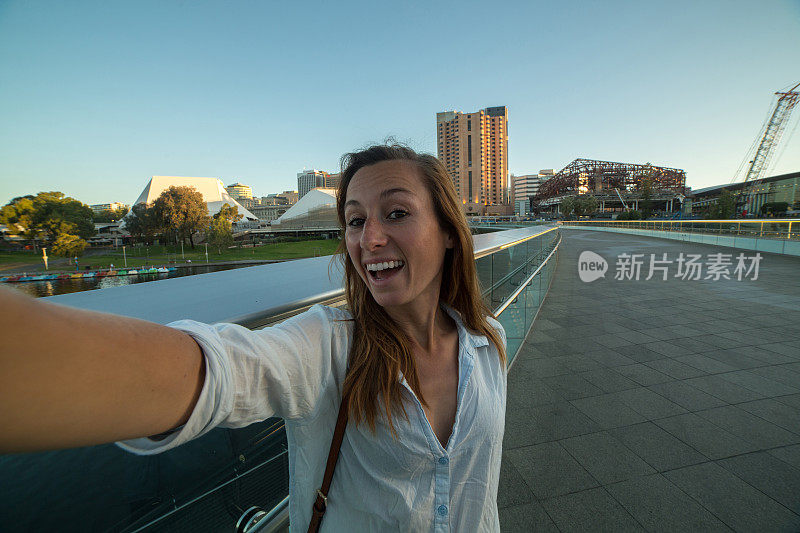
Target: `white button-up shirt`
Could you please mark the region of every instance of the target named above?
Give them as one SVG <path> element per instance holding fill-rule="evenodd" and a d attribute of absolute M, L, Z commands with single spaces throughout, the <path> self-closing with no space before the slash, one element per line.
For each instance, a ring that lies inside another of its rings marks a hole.
<path fill-rule="evenodd" d="M 457 312 L 445 307 L 457 324 L 459 376 L 455 422 L 447 446 L 443 447 L 433 431 L 414 392 L 401 375 L 407 420 L 400 413 L 393 418 L 398 438 L 392 437 L 385 419 L 379 415 L 375 434 L 364 424 L 348 423 L 320 531 L 499 531 L 497 496 L 506 405 L 506 371 L 491 341 L 466 329 Z M 190 334 L 200 345 L 207 361 L 205 382 L 197 404 L 186 425 L 162 441 L 141 438 L 118 443 L 123 449 L 140 454 L 160 453 L 202 435 L 217 426 L 237 428 L 275 416 L 284 417 L 289 447 L 290 523 L 294 531 L 304 531 L 311 518 L 311 508 L 322 479 L 341 397 L 352 333 L 352 318 L 346 311 L 319 305 L 276 326 L 254 331 L 232 324 L 207 324 L 184 320 L 169 325 Z M 499 323 L 490 321 L 505 342 L 505 335 Z"/>

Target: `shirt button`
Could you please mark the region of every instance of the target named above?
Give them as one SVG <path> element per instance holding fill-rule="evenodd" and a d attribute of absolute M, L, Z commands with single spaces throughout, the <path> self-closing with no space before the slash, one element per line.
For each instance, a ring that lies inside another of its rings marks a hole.
<path fill-rule="evenodd" d="M 437 511 L 439 515 L 443 516 L 447 515 L 448 510 L 446 505 L 440 505 L 437 509 Z"/>
<path fill-rule="evenodd" d="M 447 465 L 449 461 L 447 457 L 440 457 L 438 460 L 439 464 L 442 465 Z"/>

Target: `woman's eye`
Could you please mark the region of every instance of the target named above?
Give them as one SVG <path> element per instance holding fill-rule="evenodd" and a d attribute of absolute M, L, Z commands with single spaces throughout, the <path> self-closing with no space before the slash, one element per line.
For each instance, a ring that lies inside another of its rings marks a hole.
<path fill-rule="evenodd" d="M 388 218 L 391 219 L 399 219 L 404 217 L 408 215 L 407 211 L 401 210 L 394 210 L 389 214 Z"/>
<path fill-rule="evenodd" d="M 353 227 L 358 227 L 362 226 L 364 222 L 363 218 L 354 217 L 348 221 L 348 226 Z"/>

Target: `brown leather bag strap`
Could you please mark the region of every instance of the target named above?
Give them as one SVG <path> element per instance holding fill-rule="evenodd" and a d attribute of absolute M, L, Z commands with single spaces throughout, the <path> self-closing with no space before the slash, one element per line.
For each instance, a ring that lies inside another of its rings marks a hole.
<path fill-rule="evenodd" d="M 347 398 L 343 398 L 340 406 L 328 456 L 321 487 L 317 491 L 316 499 L 312 507 L 312 515 L 308 529 L 308 533 L 316 533 L 320 526 L 322 519 L 327 507 L 327 495 L 330 487 L 337 462 L 347 423 L 348 417 L 348 402 Z"/>

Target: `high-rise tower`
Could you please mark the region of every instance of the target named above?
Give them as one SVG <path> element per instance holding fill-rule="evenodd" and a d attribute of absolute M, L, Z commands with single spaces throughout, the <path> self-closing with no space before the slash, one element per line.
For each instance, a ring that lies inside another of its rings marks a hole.
<path fill-rule="evenodd" d="M 480 211 L 484 205 L 508 205 L 507 191 L 508 183 L 508 139 L 507 128 L 508 120 L 506 106 L 491 107 L 470 113 L 452 111 L 437 113 L 437 140 L 438 156 L 447 169 L 455 183 L 457 192 L 468 213 Z"/>

